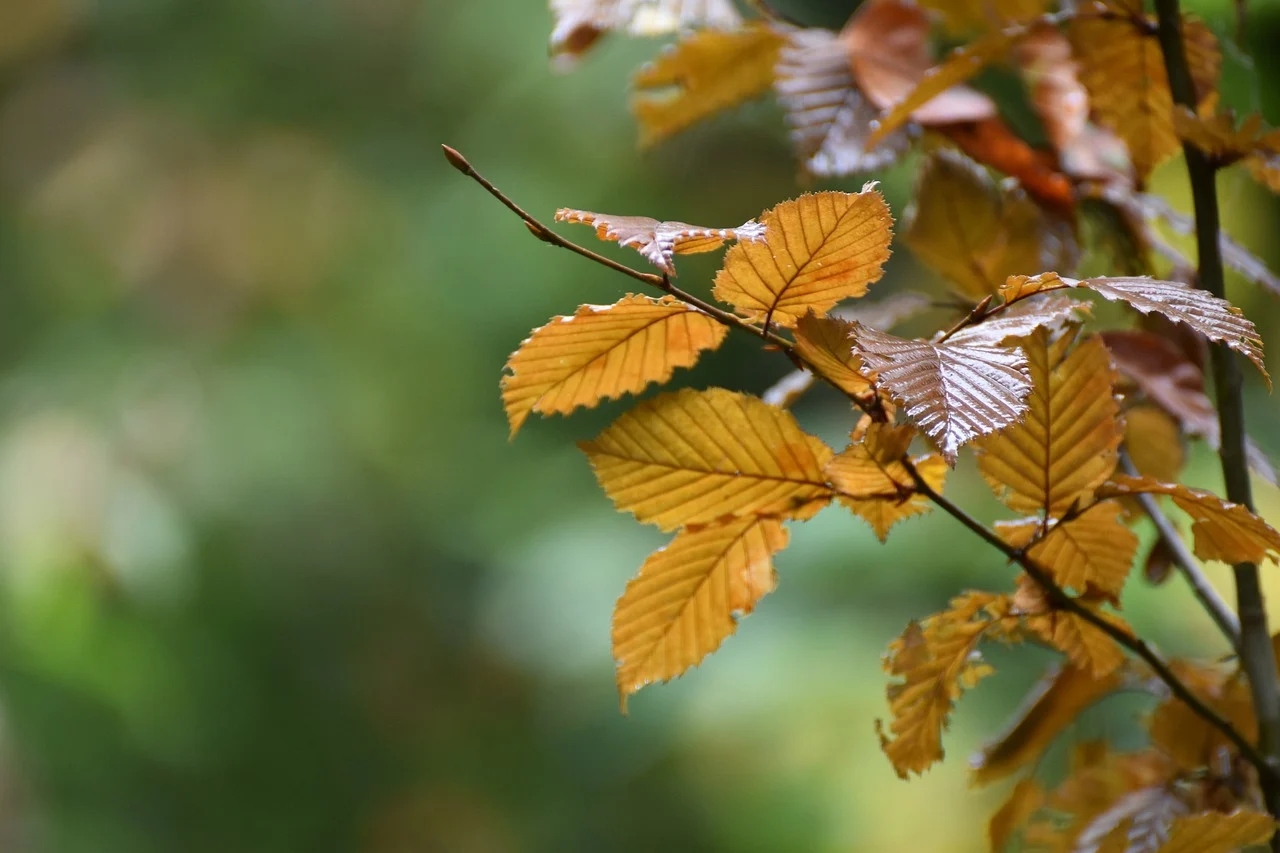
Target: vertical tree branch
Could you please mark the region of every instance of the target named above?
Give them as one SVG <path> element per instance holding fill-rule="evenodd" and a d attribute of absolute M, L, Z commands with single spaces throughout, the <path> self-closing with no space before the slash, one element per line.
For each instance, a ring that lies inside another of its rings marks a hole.
<path fill-rule="evenodd" d="M 1233 566 L 1237 595 L 1237 608 L 1241 625 L 1241 661 L 1249 681 L 1259 727 L 1259 749 L 1274 766 L 1280 766 L 1280 686 L 1257 566 L 1248 562 Z M 1228 499 L 1254 510 L 1245 445 L 1244 413 L 1241 368 L 1234 354 L 1219 344 L 1210 350 L 1221 432 L 1220 456 Z M 1204 153 L 1190 144 L 1183 145 L 1191 185 L 1196 224 L 1199 285 L 1217 297 L 1224 297 L 1225 283 L 1220 246 L 1220 226 L 1216 184 L 1216 168 Z M 1174 102 L 1195 111 L 1198 101 L 1183 42 L 1179 0 L 1155 0 L 1159 38 Z M 1280 784 L 1264 776 L 1263 791 L 1271 815 L 1280 817 Z M 1273 850 L 1280 851 L 1280 836 L 1272 841 Z"/>

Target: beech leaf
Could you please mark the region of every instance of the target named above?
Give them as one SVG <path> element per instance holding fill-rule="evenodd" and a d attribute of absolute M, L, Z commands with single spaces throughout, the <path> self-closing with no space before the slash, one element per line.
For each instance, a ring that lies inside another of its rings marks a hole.
<path fill-rule="evenodd" d="M 996 527 L 1002 538 L 1014 547 L 1027 548 L 1027 556 L 1049 572 L 1057 585 L 1085 594 L 1097 595 L 1116 602 L 1130 571 L 1139 543 L 1137 536 L 1120 520 L 1122 507 L 1113 501 L 1103 501 L 1091 506 L 1081 514 L 1062 521 L 1050 520 L 1047 532 L 1041 533 L 1044 523 L 1037 517 L 1014 522 L 997 522 Z"/>
<path fill-rule="evenodd" d="M 822 313 L 840 300 L 863 295 L 871 283 L 879 279 L 890 252 L 892 221 L 886 202 L 872 184 L 867 184 L 860 193 L 824 192 L 805 195 L 780 204 L 760 216 L 765 232 L 763 241 L 741 242 L 729 248 L 713 289 L 714 297 L 730 304 L 753 321 L 760 319 L 790 328 L 809 310 Z"/>
<path fill-rule="evenodd" d="M 714 651 L 736 628 L 737 620 L 753 610 L 756 602 L 776 586 L 771 556 L 786 547 L 788 536 L 780 521 L 770 518 L 746 518 L 678 533 L 671 543 L 650 555 L 615 606 L 612 624 L 613 653 L 617 664 L 616 678 L 624 712 L 627 698 L 645 685 L 679 676 Z"/>
<path fill-rule="evenodd" d="M 917 492 L 915 483 L 902 462 L 914 434 L 912 427 L 871 423 L 861 441 L 832 458 L 826 469 L 827 479 L 838 493 L 840 502 L 869 523 L 880 540 L 886 541 L 890 528 L 903 519 L 927 512 L 932 508 L 927 498 Z M 911 460 L 917 471 L 935 492 L 942 492 L 947 468 L 941 457 L 930 455 Z"/>
<path fill-rule="evenodd" d="M 1210 812 L 1179 818 L 1174 821 L 1167 841 L 1159 849 L 1159 853 L 1233 853 L 1243 847 L 1262 844 L 1270 840 L 1277 829 L 1276 821 L 1267 814 L 1253 811 L 1237 811 L 1230 814 Z"/>
<path fill-rule="evenodd" d="M 859 370 L 860 360 L 851 347 L 849 338 L 854 326 L 852 321 L 808 313 L 797 321 L 795 332 L 795 342 L 796 354 L 814 371 L 849 395 L 859 395 L 870 391 L 871 383 Z"/>
<path fill-rule="evenodd" d="M 671 530 L 684 525 L 707 524 L 738 516 L 772 515 L 795 518 L 809 518 L 832 497 L 822 473 L 833 452 L 820 440 L 801 431 L 792 414 L 748 395 L 715 388 L 703 391 L 684 389 L 646 400 L 614 422 L 595 439 L 579 444 L 588 457 L 601 485 L 620 511 L 632 512 L 638 520 Z"/>
<path fill-rule="evenodd" d="M 640 295 L 630 295 L 611 306 L 582 305 L 574 315 L 557 317 L 535 330 L 507 362 L 509 373 L 502 380 L 503 401 L 514 437 L 530 412 L 567 414 L 580 407 L 592 407 L 602 400 L 639 392 L 653 382 L 666 382 L 677 367 L 692 367 L 701 352 L 719 347 L 728 330 L 714 319 L 669 296 L 658 299 Z"/>
<path fill-rule="evenodd" d="M 742 19 L 732 0 L 550 0 L 555 22 L 550 41 L 551 56 L 565 67 L 570 67 L 606 32 L 625 29 L 636 35 L 656 36 L 694 28 L 735 29 L 741 25 Z"/>
<path fill-rule="evenodd" d="M 751 220 L 735 228 L 711 228 L 679 222 L 662 221 L 640 216 L 615 216 L 574 209 L 562 208 L 555 213 L 555 220 L 594 226 L 599 240 L 615 241 L 620 245 L 634 249 L 655 266 L 672 276 L 676 275 L 673 254 L 690 254 L 712 251 L 720 247 L 727 240 L 760 240 L 764 234 L 764 226 Z"/>
<path fill-rule="evenodd" d="M 938 344 L 900 338 L 854 323 L 854 347 L 863 360 L 864 370 L 875 370 L 877 381 L 903 405 L 906 417 L 933 439 L 949 464 L 954 465 L 959 447 L 981 436 L 1000 430 L 1022 417 L 1027 410 L 1026 398 L 1032 389 L 1025 356 L 1019 348 Z"/>

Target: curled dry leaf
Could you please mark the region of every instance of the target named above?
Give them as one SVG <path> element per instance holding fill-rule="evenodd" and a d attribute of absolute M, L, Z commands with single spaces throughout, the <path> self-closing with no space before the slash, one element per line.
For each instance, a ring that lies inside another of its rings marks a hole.
<path fill-rule="evenodd" d="M 823 471 L 833 452 L 822 441 L 801 431 L 791 412 L 768 405 L 756 397 L 715 388 L 704 391 L 684 389 L 647 400 L 622 416 L 595 439 L 579 444 L 590 460 L 598 480 L 620 511 L 632 512 L 638 520 L 671 530 L 681 526 L 709 524 L 733 516 L 810 517 L 831 499 Z"/>
<path fill-rule="evenodd" d="M 679 222 L 663 221 L 641 216 L 617 216 L 561 207 L 555 214 L 556 221 L 585 224 L 594 227 L 598 238 L 634 249 L 652 264 L 671 276 L 675 276 L 674 255 L 701 253 L 715 250 L 728 240 L 761 240 L 764 235 L 764 226 L 751 220 L 735 228 L 712 228 Z"/>
<path fill-rule="evenodd" d="M 1246 847 L 1265 843 L 1271 839 L 1277 828 L 1276 821 L 1265 813 L 1241 810 L 1230 814 L 1211 812 L 1178 818 L 1174 821 L 1167 840 L 1157 853 L 1231 853 Z"/>
<path fill-rule="evenodd" d="M 1032 389 L 1025 356 L 1019 348 L 929 343 L 895 337 L 854 323 L 853 343 L 862 360 L 865 370 L 875 371 L 878 383 L 903 405 L 907 418 L 933 439 L 949 464 L 954 465 L 959 447 L 981 436 L 997 431 L 1020 419 L 1027 410 L 1026 398 Z"/>
<path fill-rule="evenodd" d="M 612 623 L 613 654 L 617 663 L 616 678 L 624 712 L 627 698 L 645 685 L 678 677 L 715 650 L 736 628 L 738 619 L 753 611 L 756 602 L 776 586 L 772 555 L 785 548 L 789 536 L 780 522 L 772 518 L 746 518 L 678 533 L 671 543 L 650 555 L 615 606 Z"/>
<path fill-rule="evenodd" d="M 870 129 L 879 112 L 854 82 L 846 49 L 833 32 L 821 29 L 797 29 L 788 33 L 786 46 L 780 51 L 774 86 L 779 101 L 785 110 L 793 146 L 805 170 L 810 174 L 823 177 L 838 177 L 881 169 L 893 164 L 907 152 L 913 135 L 913 128 L 903 128 L 892 134 L 881 134 L 874 146 L 867 143 Z"/>
<path fill-rule="evenodd" d="M 1048 572 L 1057 585 L 1116 603 L 1131 568 L 1139 543 L 1137 536 L 1121 521 L 1121 506 L 1113 501 L 1101 501 L 1078 515 L 1066 520 L 1045 522 L 1036 517 L 1012 522 L 997 522 L 996 530 L 1004 540 L 1014 547 L 1027 549 L 1027 556 Z"/>
<path fill-rule="evenodd" d="M 642 146 L 649 146 L 673 135 L 708 117 L 766 92 L 772 86 L 775 66 L 783 41 L 781 34 L 764 24 L 756 23 L 737 30 L 702 30 L 689 35 L 638 71 L 631 80 L 635 94 L 630 105 L 640 125 Z"/>
<path fill-rule="evenodd" d="M 892 220 L 882 195 L 869 183 L 860 193 L 826 192 L 807 194 L 766 211 L 759 219 L 766 228 L 763 241 L 743 242 L 730 247 L 712 290 L 716 298 L 730 304 L 748 318 L 791 328 L 808 311 L 822 313 L 842 299 L 864 295 L 870 283 L 879 279 L 890 251 Z"/>
<path fill-rule="evenodd" d="M 1098 497 L 1117 497 L 1143 493 L 1169 495 L 1178 507 L 1191 516 L 1195 555 L 1204 560 L 1216 560 L 1232 564 L 1244 562 L 1258 563 L 1268 558 L 1280 563 L 1280 533 L 1244 506 L 1226 501 L 1211 493 L 1177 484 L 1161 483 L 1150 478 L 1117 475 L 1097 491 Z"/>
<path fill-rule="evenodd" d="M 728 330 L 715 320 L 671 297 L 656 299 L 639 295 L 630 295 L 611 306 L 582 305 L 574 315 L 557 317 L 533 332 L 507 362 L 508 373 L 502 380 L 503 401 L 513 437 L 531 412 L 568 414 L 578 407 L 592 407 L 601 400 L 639 392 L 652 382 L 666 382 L 676 368 L 693 366 L 702 351 L 719 347 Z"/>
<path fill-rule="evenodd" d="M 860 442 L 852 445 L 829 462 L 826 469 L 828 480 L 837 492 L 840 502 L 869 523 L 880 540 L 886 541 L 890 528 L 899 521 L 928 511 L 932 508 L 927 498 L 917 492 L 915 482 L 902 462 L 914 434 L 912 427 L 871 423 Z M 942 492 L 947 469 L 943 460 L 933 454 L 911 460 L 916 470 L 935 492 Z"/>
<path fill-rule="evenodd" d="M 550 52 L 555 62 L 562 68 L 569 68 L 589 50 L 604 33 L 617 30 L 627 30 L 636 35 L 657 36 L 695 28 L 733 30 L 741 25 L 742 19 L 732 0 L 551 0 L 550 5 L 555 21 L 550 40 Z"/>
<path fill-rule="evenodd" d="M 1094 336 L 1072 348 L 1073 334 L 1054 338 L 1043 329 L 1022 342 L 1033 387 L 1027 402 L 1028 412 L 1021 422 L 981 441 L 977 446 L 981 474 L 1009 508 L 1025 513 L 1042 512 L 1049 517 L 1060 517 L 1075 503 L 1088 501 L 1094 491 L 1114 470 L 1122 436 L 1117 405 L 1112 395 L 1114 377 L 1106 347 Z"/>

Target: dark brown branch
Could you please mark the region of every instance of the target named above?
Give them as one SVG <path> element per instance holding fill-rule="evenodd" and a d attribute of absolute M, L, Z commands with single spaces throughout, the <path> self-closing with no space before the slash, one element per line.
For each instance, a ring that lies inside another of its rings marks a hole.
<path fill-rule="evenodd" d="M 1241 631 L 1241 663 L 1249 680 L 1259 732 L 1258 747 L 1273 770 L 1280 767 L 1280 682 L 1257 565 L 1242 562 L 1233 566 Z M 1220 425 L 1220 457 L 1228 500 L 1254 509 L 1246 450 L 1242 372 L 1236 356 L 1222 344 L 1210 349 Z M 1220 220 L 1216 187 L 1216 169 L 1207 156 L 1193 145 L 1184 142 L 1183 148 L 1192 191 L 1195 216 L 1199 286 L 1221 299 L 1225 297 L 1225 281 L 1220 242 Z M 1183 41 L 1179 0 L 1155 0 L 1158 22 L 1157 32 L 1174 102 L 1195 112 L 1198 100 Z M 1280 776 L 1274 772 L 1263 775 L 1263 792 L 1270 814 L 1280 817 Z M 1280 851 L 1280 836 L 1272 841 L 1273 850 Z"/>

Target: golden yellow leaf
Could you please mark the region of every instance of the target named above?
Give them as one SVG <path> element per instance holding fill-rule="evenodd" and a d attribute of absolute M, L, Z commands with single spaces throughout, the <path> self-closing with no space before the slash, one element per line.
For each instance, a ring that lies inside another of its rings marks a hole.
<path fill-rule="evenodd" d="M 1048 11 L 1045 0 L 924 0 L 921 5 L 940 14 L 948 28 L 954 32 L 967 32 L 988 30 L 1012 22 L 1026 20 Z"/>
<path fill-rule="evenodd" d="M 1072 589 L 1082 594 L 1097 595 L 1116 602 L 1127 578 L 1139 543 L 1137 536 L 1121 521 L 1121 506 L 1113 501 L 1102 501 L 1065 521 L 1050 520 L 1048 532 L 1038 537 L 1042 524 L 1040 519 L 1032 518 L 1014 522 L 997 522 L 996 531 L 1012 546 L 1022 548 L 1028 546 L 1027 555 L 1050 574 L 1058 586 Z"/>
<path fill-rule="evenodd" d="M 943 758 L 941 736 L 955 702 L 963 691 L 994 670 L 974 655 L 977 642 L 993 621 L 984 608 L 1000 600 L 998 595 L 972 591 L 954 599 L 949 608 L 918 623 L 912 622 L 902 636 L 891 644 L 885 660 L 885 671 L 903 680 L 889 685 L 887 694 L 893 718 L 889 728 L 892 736 L 880 733 L 882 748 L 900 777 L 905 778 L 912 772 L 920 773 Z"/>
<path fill-rule="evenodd" d="M 1078 500 L 1087 500 L 1114 470 L 1121 436 L 1117 405 L 1112 395 L 1113 373 L 1107 349 L 1097 337 L 1091 337 L 1072 347 L 1073 335 L 1052 338 L 1045 329 L 1022 341 L 1034 387 L 1027 401 L 1029 410 L 1022 421 L 976 444 L 982 475 L 1006 504 L 1017 512 L 1042 512 L 1058 518 Z"/>
<path fill-rule="evenodd" d="M 1233 114 L 1218 112 L 1200 116 L 1181 105 L 1175 105 L 1173 113 L 1174 128 L 1179 137 L 1199 149 L 1220 168 L 1249 156 L 1263 144 L 1262 117 L 1256 113 L 1248 116 L 1238 128 Z"/>
<path fill-rule="evenodd" d="M 793 147 L 808 174 L 825 177 L 838 177 L 885 168 L 900 159 L 909 148 L 912 136 L 907 128 L 884 136 L 872 147 L 867 140 L 880 111 L 855 84 L 845 46 L 834 33 L 824 29 L 796 29 L 788 34 L 786 46 L 780 52 L 774 85 L 780 103 L 786 111 Z"/>
<path fill-rule="evenodd" d="M 650 146 L 708 117 L 768 91 L 774 81 L 774 67 L 783 42 L 783 36 L 765 24 L 755 23 L 737 30 L 701 30 L 687 36 L 637 72 L 632 81 L 635 93 L 630 106 L 641 127 L 641 146 Z"/>
<path fill-rule="evenodd" d="M 869 391 L 872 385 L 859 371 L 860 361 L 853 350 L 850 335 L 854 325 L 851 321 L 821 316 L 811 313 L 799 318 L 795 330 L 795 352 L 810 368 L 849 395 L 861 395 Z"/>
<path fill-rule="evenodd" d="M 999 430 L 1020 418 L 1027 410 L 1026 398 L 1031 389 L 1023 353 L 1019 348 L 943 343 L 938 344 L 895 337 L 855 323 L 853 343 L 866 369 L 875 370 L 878 382 L 903 404 L 908 418 L 934 440 L 948 463 L 953 465 L 959 448 L 978 437 Z"/>
<path fill-rule="evenodd" d="M 502 380 L 503 401 L 513 437 L 531 412 L 568 414 L 576 408 L 594 406 L 598 401 L 640 391 L 652 382 L 666 382 L 677 367 L 692 367 L 701 351 L 718 348 L 728 330 L 720 323 L 670 296 L 657 299 L 632 294 L 610 306 L 582 305 L 573 316 L 557 317 L 533 332 L 507 362 L 508 373 Z"/>
<path fill-rule="evenodd" d="M 612 620 L 613 655 L 617 663 L 616 677 L 624 712 L 628 697 L 647 684 L 677 677 L 714 651 L 736 628 L 738 619 L 752 611 L 757 601 L 776 586 L 771 556 L 786 547 L 788 534 L 779 521 L 769 518 L 747 518 L 678 533 L 670 544 L 650 555 L 617 603 Z"/>
<path fill-rule="evenodd" d="M 1174 821 L 1168 840 L 1159 849 L 1158 853 L 1233 853 L 1243 847 L 1262 844 L 1270 840 L 1277 829 L 1276 821 L 1267 814 L 1253 811 L 1237 811 L 1230 814 L 1210 812 L 1179 818 Z"/>
<path fill-rule="evenodd" d="M 1053 669 L 1031 690 L 1008 727 L 970 759 L 972 785 L 986 785 L 1010 775 L 1025 766 L 1038 760 L 1059 734 L 1072 724 L 1081 712 L 1119 688 L 1126 681 L 1118 669 L 1102 678 L 1095 678 L 1083 669 L 1067 664 Z"/>
<path fill-rule="evenodd" d="M 907 212 L 904 240 L 920 260 L 952 283 L 961 294 L 976 301 L 993 293 L 1013 274 L 1031 274 L 1043 269 L 1042 256 L 1044 239 L 1043 214 L 1020 193 L 1001 190 L 982 167 L 958 153 L 942 150 L 929 155 L 920 171 L 913 203 Z"/>
<path fill-rule="evenodd" d="M 988 836 L 992 853 L 1003 853 L 1016 830 L 1021 827 L 1042 803 L 1045 792 L 1034 779 L 1024 778 L 1016 784 L 1005 801 L 992 816 L 988 824 Z"/>
<path fill-rule="evenodd" d="M 1214 767 L 1223 751 L 1235 749 L 1221 732 L 1179 699 L 1171 696 L 1165 699 L 1152 713 L 1148 725 L 1152 745 L 1160 750 L 1185 771 L 1193 772 L 1205 767 Z M 1179 680 L 1204 702 L 1216 711 L 1246 738 L 1251 740 L 1256 736 L 1257 724 L 1252 709 L 1252 701 L 1247 682 L 1241 673 L 1227 672 L 1223 667 L 1198 664 L 1190 661 L 1172 660 L 1169 666 Z"/>
<path fill-rule="evenodd" d="M 907 451 L 914 434 L 912 427 L 871 423 L 861 441 L 831 459 L 826 468 L 827 479 L 838 493 L 840 502 L 869 523 L 881 541 L 885 541 L 891 527 L 903 519 L 929 511 L 932 507 L 927 498 L 917 492 L 915 484 L 901 460 Z M 948 468 L 941 458 L 931 455 L 911 460 L 922 478 L 937 492 L 941 493 Z"/>
<path fill-rule="evenodd" d="M 1143 13 L 1139 0 L 1113 0 L 1107 4 L 1118 14 L 1107 16 L 1081 14 L 1072 19 L 1068 31 L 1079 65 L 1079 77 L 1091 95 L 1093 112 L 1100 124 L 1116 132 L 1127 145 L 1138 180 L 1143 183 L 1155 167 L 1179 150 L 1180 144 L 1173 125 L 1173 102 L 1155 27 Z M 1200 21 L 1184 17 L 1182 32 L 1191 71 L 1201 100 L 1215 90 L 1222 58 L 1215 37 Z"/>
<path fill-rule="evenodd" d="M 550 55 L 562 66 L 569 67 L 584 55 L 605 32 L 628 29 L 633 35 L 656 36 L 692 28 L 735 29 L 741 24 L 742 18 L 731 0 L 550 0 L 555 22 L 550 39 Z"/>
<path fill-rule="evenodd" d="M 1138 471 L 1159 481 L 1166 482 L 1176 481 L 1180 475 L 1185 462 L 1185 448 L 1178 422 L 1160 407 L 1152 404 L 1141 404 L 1125 411 L 1125 447 Z"/>
<path fill-rule="evenodd" d="M 673 255 L 701 253 L 716 250 L 727 240 L 757 240 L 763 236 L 764 227 L 753 220 L 735 228 L 711 228 L 670 221 L 662 222 L 648 217 L 636 216 L 617 216 L 561 207 L 555 214 L 555 220 L 585 224 L 595 227 L 598 239 L 618 242 L 622 246 L 633 248 L 651 263 L 670 275 L 676 276 Z"/>
<path fill-rule="evenodd" d="M 1145 493 L 1169 495 L 1178 507 L 1191 516 L 1195 555 L 1204 560 L 1216 560 L 1229 563 L 1251 562 L 1258 563 L 1268 558 L 1280 562 L 1280 533 L 1242 505 L 1228 502 L 1211 493 L 1177 484 L 1161 483 L 1150 478 L 1118 475 L 1097 491 L 1100 497 L 1114 497 Z"/>
<path fill-rule="evenodd" d="M 1052 610 L 1045 613 L 1028 616 L 1023 622 L 1029 633 L 1064 653 L 1072 663 L 1098 679 L 1104 678 L 1118 670 L 1125 663 L 1124 653 L 1119 645 L 1099 629 L 1077 614 L 1063 610 Z M 1090 608 L 1109 622 L 1132 633 L 1124 622 L 1114 615 L 1103 613 L 1096 608 Z"/>
<path fill-rule="evenodd" d="M 670 530 L 686 525 L 707 524 L 738 516 L 772 515 L 794 518 L 809 518 L 831 499 L 823 471 L 833 452 L 822 441 L 801 431 L 792 414 L 748 395 L 717 388 L 700 391 L 686 388 L 644 401 L 612 424 L 595 439 L 579 444 L 590 460 L 598 480 L 619 511 L 633 512 L 637 519 Z"/>
<path fill-rule="evenodd" d="M 787 327 L 794 326 L 800 317 L 811 310 L 821 314 L 842 299 L 864 295 L 869 284 L 879 279 L 890 252 L 892 219 L 882 195 L 869 183 L 857 194 L 832 191 L 810 194 L 782 203 L 761 215 L 765 228 L 764 241 L 738 243 L 727 252 L 713 290 L 717 299 L 729 303 L 754 322 L 761 319 Z"/>

